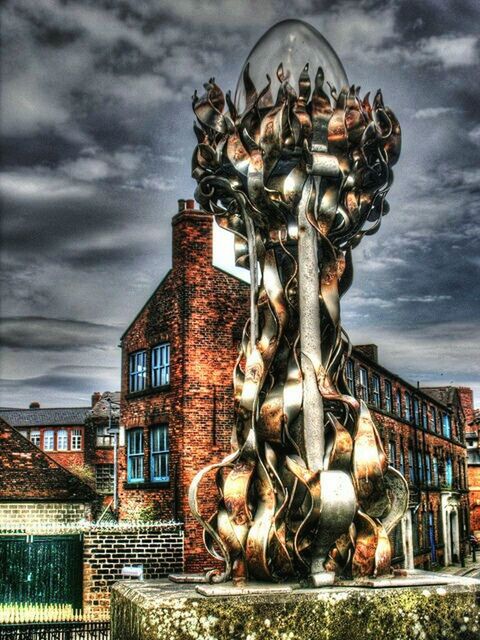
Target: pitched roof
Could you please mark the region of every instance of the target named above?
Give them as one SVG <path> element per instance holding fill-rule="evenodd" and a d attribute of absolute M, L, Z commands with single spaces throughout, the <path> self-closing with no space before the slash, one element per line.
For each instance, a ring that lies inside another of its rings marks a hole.
<path fill-rule="evenodd" d="M 88 417 L 95 418 L 108 418 L 110 413 L 110 405 L 112 418 L 118 420 L 120 415 L 120 408 L 121 392 L 119 391 L 111 392 L 107 391 L 102 394 L 100 398 L 88 412 Z"/>
<path fill-rule="evenodd" d="M 456 390 L 453 386 L 435 387 L 426 387 L 422 386 L 421 389 L 430 396 L 436 400 L 446 405 L 453 403 Z"/>
<path fill-rule="evenodd" d="M 0 417 L 0 500 L 28 501 L 32 500 L 93 501 L 96 497 L 95 492 L 86 484 L 73 474 L 56 462 L 8 424 Z"/>
<path fill-rule="evenodd" d="M 23 409 L 0 409 L 0 418 L 2 418 L 10 425 L 16 428 L 27 427 L 53 426 L 68 425 L 82 425 L 92 407 L 77 407 L 75 408 L 45 408 Z"/>

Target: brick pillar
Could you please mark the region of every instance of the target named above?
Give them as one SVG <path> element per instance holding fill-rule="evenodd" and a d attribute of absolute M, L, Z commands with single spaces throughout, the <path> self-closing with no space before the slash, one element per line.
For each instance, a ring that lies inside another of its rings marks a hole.
<path fill-rule="evenodd" d="M 188 488 L 195 474 L 207 465 L 220 460 L 230 452 L 230 434 L 234 423 L 232 371 L 238 352 L 237 337 L 248 315 L 248 286 L 212 266 L 212 216 L 193 210 L 193 201 L 186 201 L 184 208 L 173 218 L 173 272 L 178 274 L 178 284 L 183 288 L 181 305 L 183 322 L 182 330 L 183 370 L 182 395 L 179 410 L 182 416 L 183 434 L 180 479 L 180 509 L 185 525 L 185 562 L 187 571 L 195 571 L 216 565 L 204 549 L 201 528 L 192 517 L 188 503 Z M 203 514 L 207 517 L 215 513 L 218 497 L 212 478 L 207 480 L 199 496 Z"/>

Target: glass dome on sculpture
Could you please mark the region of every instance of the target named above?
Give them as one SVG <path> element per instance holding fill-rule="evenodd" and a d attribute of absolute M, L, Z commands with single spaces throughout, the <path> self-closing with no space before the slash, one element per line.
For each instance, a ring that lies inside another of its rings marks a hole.
<path fill-rule="evenodd" d="M 280 84 L 277 74 L 278 66 L 282 64 L 284 73 L 292 87 L 298 92 L 298 82 L 300 74 L 308 62 L 310 77 L 314 80 L 318 67 L 322 67 L 324 73 L 325 81 L 339 90 L 348 86 L 348 80 L 341 62 L 331 45 L 319 32 L 310 25 L 300 20 L 290 19 L 279 22 L 268 30 L 260 39 L 250 52 L 243 66 L 235 92 L 235 107 L 240 114 L 244 109 L 246 104 L 243 77 L 245 68 L 249 64 L 249 74 L 257 90 L 261 91 L 267 84 L 267 74 L 271 79 L 271 94 L 275 100 Z"/>

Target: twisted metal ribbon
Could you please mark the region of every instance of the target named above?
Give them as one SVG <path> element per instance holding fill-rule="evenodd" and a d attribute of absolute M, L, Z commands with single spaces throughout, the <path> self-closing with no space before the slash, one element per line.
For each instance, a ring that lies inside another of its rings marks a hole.
<path fill-rule="evenodd" d="M 350 394 L 343 371 L 351 347 L 340 323 L 340 297 L 349 289 L 353 276 L 351 251 L 365 236 L 375 233 L 388 209 L 385 197 L 394 177 L 391 170 L 400 153 L 400 127 L 391 110 L 385 107 L 379 91 L 370 105 L 368 94 L 361 101 L 358 87 L 325 90 L 322 68 L 317 71 L 312 87 L 307 64 L 300 75 L 298 93 L 288 82 L 281 64 L 276 72 L 281 84 L 274 104 L 269 83 L 258 93 L 246 66 L 244 76 L 246 109 L 238 115 L 228 93 L 225 98 L 213 78 L 205 84 L 206 94 L 193 100 L 198 143 L 192 158 L 192 174 L 198 182 L 196 198 L 205 211 L 212 213 L 219 225 L 235 234 L 236 263 L 250 269 L 250 313 L 234 371 L 235 424 L 232 430 L 232 454 L 198 472 L 189 490 L 192 513 L 203 526 L 206 546 L 212 556 L 225 562 L 224 572 L 214 571 L 209 576 L 212 581 L 256 579 L 273 581 L 310 576 L 314 584 L 321 584 L 327 574 L 355 577 L 380 575 L 390 570 L 391 553 L 388 535 L 403 516 L 409 498 L 405 479 L 389 465 L 369 409 Z M 207 517 L 200 513 L 196 492 L 204 477 L 214 472 L 219 496 L 217 512 Z"/>

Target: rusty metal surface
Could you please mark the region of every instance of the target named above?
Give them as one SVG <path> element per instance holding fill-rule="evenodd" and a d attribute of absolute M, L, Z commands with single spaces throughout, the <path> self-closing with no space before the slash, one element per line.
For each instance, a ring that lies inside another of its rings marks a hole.
<path fill-rule="evenodd" d="M 312 80 L 307 64 L 300 75 L 298 87 L 291 86 L 281 63 L 276 72 L 281 85 L 277 96 L 272 98 L 269 78 L 264 87 L 254 87 L 247 64 L 244 71 L 246 106 L 243 113 L 237 113 L 228 93 L 225 97 L 212 78 L 205 86 L 205 95 L 193 99 L 198 144 L 192 157 L 192 174 L 198 183 L 196 198 L 205 211 L 213 213 L 219 225 L 235 234 L 236 264 L 250 269 L 251 290 L 250 311 L 234 373 L 236 422 L 232 427 L 232 454 L 198 473 L 191 486 L 189 498 L 193 514 L 204 527 L 208 551 L 225 562 L 225 571 L 211 573 L 211 581 L 259 579 L 269 581 L 310 577 L 311 584 L 326 584 L 331 571 L 346 578 L 385 575 L 390 571 L 391 552 L 388 534 L 401 518 L 408 503 L 408 487 L 401 474 L 389 468 L 383 447 L 366 405 L 350 395 L 343 371 L 351 347 L 340 322 L 340 297 L 348 290 L 353 278 L 351 251 L 366 236 L 376 232 L 389 207 L 384 200 L 393 178 L 392 169 L 400 153 L 401 136 L 398 122 L 378 91 L 371 104 L 368 94 L 361 100 L 358 87 L 326 87 L 321 67 Z M 217 513 L 203 515 L 197 501 L 198 486 L 209 473 L 216 473 L 219 497 Z"/>

